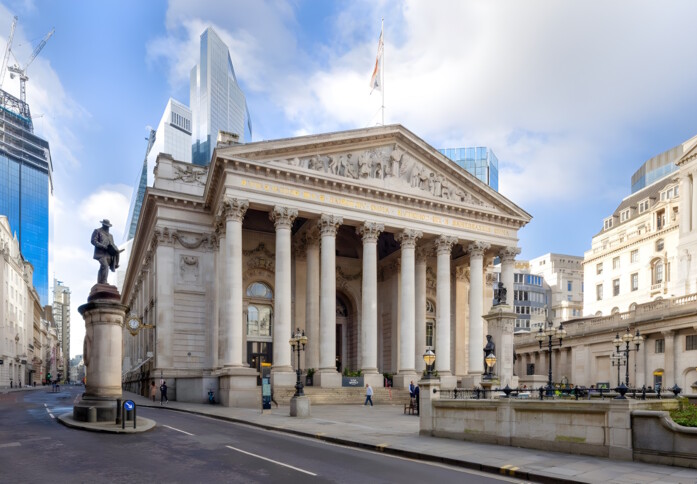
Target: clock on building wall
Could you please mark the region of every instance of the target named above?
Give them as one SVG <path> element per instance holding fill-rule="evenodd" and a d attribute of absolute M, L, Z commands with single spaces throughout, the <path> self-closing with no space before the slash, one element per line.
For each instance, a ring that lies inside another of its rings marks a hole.
<path fill-rule="evenodd" d="M 126 324 L 128 329 L 131 333 L 131 334 L 135 336 L 138 333 L 142 326 L 142 323 L 140 318 L 134 315 L 130 315 L 127 320 Z"/>

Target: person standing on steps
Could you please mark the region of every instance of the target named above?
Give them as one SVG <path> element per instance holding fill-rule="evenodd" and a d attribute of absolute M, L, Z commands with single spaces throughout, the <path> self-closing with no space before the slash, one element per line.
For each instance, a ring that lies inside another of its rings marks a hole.
<path fill-rule="evenodd" d="M 369 402 L 371 407 L 373 406 L 372 398 L 373 394 L 373 390 L 371 386 L 368 384 L 366 384 L 366 399 L 364 405 L 364 406 L 368 404 Z"/>
<path fill-rule="evenodd" d="M 166 380 L 165 382 L 164 380 L 160 387 L 161 397 L 161 407 L 163 404 L 163 400 L 165 404 L 168 403 L 167 390 Z"/>

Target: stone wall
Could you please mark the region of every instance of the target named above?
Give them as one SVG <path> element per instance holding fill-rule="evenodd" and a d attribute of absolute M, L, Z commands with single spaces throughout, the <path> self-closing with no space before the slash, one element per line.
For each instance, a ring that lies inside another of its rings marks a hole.
<path fill-rule="evenodd" d="M 634 460 L 645 462 L 678 466 L 697 468 L 697 428 L 684 427 L 677 424 L 669 417 L 669 413 L 664 411 L 655 411 L 639 410 L 632 412 L 632 439 Z"/>

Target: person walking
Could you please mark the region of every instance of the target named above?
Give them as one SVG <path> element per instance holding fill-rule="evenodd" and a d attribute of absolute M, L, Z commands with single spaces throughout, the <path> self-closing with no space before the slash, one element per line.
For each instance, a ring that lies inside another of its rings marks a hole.
<path fill-rule="evenodd" d="M 161 396 L 161 400 L 160 402 L 162 407 L 164 401 L 165 404 L 168 403 L 167 392 L 167 388 L 166 381 L 163 381 L 160 387 Z"/>
<path fill-rule="evenodd" d="M 364 405 L 364 406 L 368 404 L 369 402 L 371 407 L 373 406 L 372 398 L 373 394 L 373 390 L 371 386 L 368 384 L 366 384 L 366 399 Z"/>
<path fill-rule="evenodd" d="M 154 381 L 152 381 L 151 384 L 150 392 L 153 403 L 154 401 L 155 403 L 156 399 L 157 388 Z"/>

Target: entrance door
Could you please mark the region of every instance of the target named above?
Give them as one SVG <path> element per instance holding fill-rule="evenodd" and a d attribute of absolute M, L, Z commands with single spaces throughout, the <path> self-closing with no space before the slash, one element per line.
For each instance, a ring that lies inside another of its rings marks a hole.
<path fill-rule="evenodd" d="M 255 368 L 260 375 L 262 372 L 262 363 L 272 363 L 272 347 L 273 343 L 267 342 L 247 341 L 247 362 L 251 368 Z M 258 385 L 261 385 L 261 376 L 258 375 Z"/>

